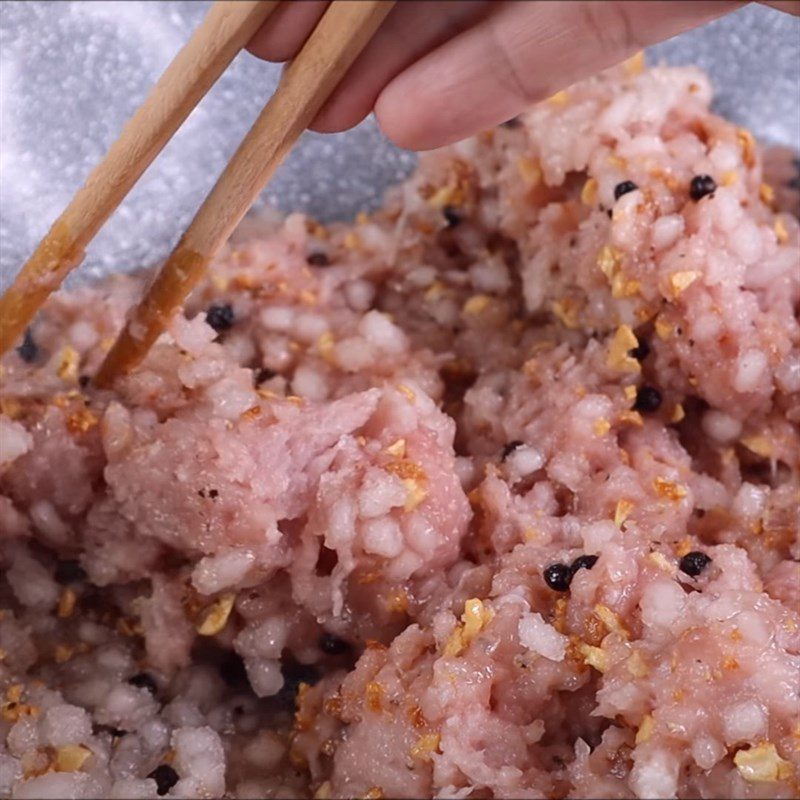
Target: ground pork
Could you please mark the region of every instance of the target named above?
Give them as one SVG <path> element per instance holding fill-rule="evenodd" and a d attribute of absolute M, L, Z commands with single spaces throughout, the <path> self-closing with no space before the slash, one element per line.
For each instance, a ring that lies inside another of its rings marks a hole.
<path fill-rule="evenodd" d="M 14 797 L 203 797 L 790 798 L 800 790 L 800 537 L 800 260 L 796 166 L 783 150 L 763 157 L 751 134 L 710 113 L 709 81 L 697 68 L 645 68 L 639 58 L 558 94 L 502 127 L 421 158 L 417 171 L 375 213 L 329 228 L 299 214 L 248 222 L 136 372 L 101 392 L 90 381 L 148 277 L 140 272 L 55 295 L 0 368 L 0 795 Z"/>

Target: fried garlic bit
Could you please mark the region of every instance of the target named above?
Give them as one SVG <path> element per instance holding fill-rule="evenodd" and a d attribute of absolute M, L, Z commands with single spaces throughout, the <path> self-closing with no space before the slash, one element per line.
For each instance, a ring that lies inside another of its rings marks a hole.
<path fill-rule="evenodd" d="M 58 748 L 56 751 L 53 765 L 55 770 L 59 772 L 74 772 L 80 770 L 83 765 L 93 752 L 83 745 L 68 745 Z"/>
<path fill-rule="evenodd" d="M 658 496 L 662 498 L 677 502 L 686 496 L 687 492 L 683 485 L 665 479 L 660 477 L 656 477 L 653 482 L 653 486 Z"/>
<path fill-rule="evenodd" d="M 401 438 L 386 447 L 386 452 L 396 458 L 404 458 L 406 450 L 406 444 L 405 439 Z"/>
<path fill-rule="evenodd" d="M 616 613 L 606 606 L 598 603 L 594 608 L 594 614 L 598 617 L 608 630 L 616 634 L 626 640 L 629 638 L 629 632 L 620 618 Z"/>
<path fill-rule="evenodd" d="M 608 654 L 600 647 L 589 645 L 582 642 L 579 646 L 579 651 L 583 657 L 584 663 L 601 673 L 605 673 L 609 667 Z"/>
<path fill-rule="evenodd" d="M 411 757 L 424 761 L 430 761 L 432 754 L 437 752 L 440 744 L 441 736 L 435 733 L 429 733 L 421 736 L 414 745 L 410 752 Z"/>
<path fill-rule="evenodd" d="M 566 296 L 559 300 L 556 300 L 551 303 L 551 311 L 567 328 L 573 330 L 578 328 L 580 323 L 579 314 L 583 307 L 581 302 L 569 296 Z"/>
<path fill-rule="evenodd" d="M 634 507 L 634 503 L 625 499 L 620 499 L 617 503 L 615 510 L 614 519 L 615 525 L 620 528 L 627 519 Z"/>
<path fill-rule="evenodd" d="M 69 587 L 65 587 L 61 594 L 58 605 L 57 612 L 57 616 L 60 618 L 69 618 L 73 613 L 76 605 L 77 599 L 76 593 Z"/>
<path fill-rule="evenodd" d="M 651 736 L 655 726 L 655 722 L 651 714 L 646 714 L 643 719 L 642 722 L 637 731 L 635 739 L 635 744 L 639 744 L 647 741 Z"/>
<path fill-rule="evenodd" d="M 445 655 L 455 656 L 460 654 L 488 624 L 494 616 L 493 611 L 485 606 L 479 598 L 472 598 L 465 602 L 464 611 L 461 617 L 461 623 L 454 629 L 445 646 Z"/>
<path fill-rule="evenodd" d="M 593 206 L 597 200 L 598 190 L 598 185 L 597 180 L 593 178 L 589 178 L 584 185 L 581 192 L 581 201 L 586 205 Z"/>
<path fill-rule="evenodd" d="M 477 315 L 483 312 L 491 304 L 491 299 L 488 295 L 482 294 L 477 294 L 472 296 L 464 303 L 463 310 L 465 314 L 473 315 Z"/>
<path fill-rule="evenodd" d="M 525 182 L 531 186 L 538 184 L 542 176 L 541 167 L 537 161 L 528 157 L 522 156 L 517 160 L 517 168 L 519 173 Z"/>
<path fill-rule="evenodd" d="M 744 780 L 752 783 L 765 782 L 773 782 L 779 780 L 786 780 L 792 776 L 793 770 L 791 763 L 779 756 L 774 744 L 767 742 L 762 743 L 746 750 L 739 750 L 734 757 L 734 763 Z"/>
<path fill-rule="evenodd" d="M 639 361 L 631 355 L 630 351 L 635 349 L 640 343 L 629 325 L 621 325 L 617 329 L 609 345 L 606 362 L 608 367 L 623 372 L 638 373 L 642 370 Z"/>
<path fill-rule="evenodd" d="M 669 294 L 672 299 L 676 299 L 684 292 L 701 276 L 701 272 L 690 270 L 680 271 L 672 273 L 669 277 Z"/>
<path fill-rule="evenodd" d="M 80 361 L 80 355 L 71 345 L 65 345 L 60 353 L 59 364 L 57 370 L 58 377 L 68 382 L 76 382 L 78 378 L 78 368 Z"/>
<path fill-rule="evenodd" d="M 205 636 L 213 636 L 219 633 L 224 629 L 226 625 L 233 607 L 236 595 L 232 592 L 228 592 L 223 594 L 218 598 L 200 614 L 197 624 L 196 629 L 199 634 Z"/>

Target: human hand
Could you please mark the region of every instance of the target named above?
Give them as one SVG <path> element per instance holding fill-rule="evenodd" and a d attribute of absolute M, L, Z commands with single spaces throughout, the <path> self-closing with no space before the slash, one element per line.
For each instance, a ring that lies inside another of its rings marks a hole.
<path fill-rule="evenodd" d="M 719 17 L 742 6 L 738 0 L 672 0 L 581 2 L 508 2 L 504 0 L 400 0 L 315 120 L 312 129 L 329 133 L 353 127 L 374 110 L 383 132 L 399 146 L 422 151 L 453 142 L 509 119 L 534 103 L 579 80 L 630 57 L 638 50 Z M 285 61 L 293 57 L 328 5 L 327 0 L 307 0 L 281 6 L 249 43 L 250 52 L 269 61 Z M 800 0 L 779 0 L 766 4 L 800 15 Z"/>
<path fill-rule="evenodd" d="M 582 2 L 510 2 L 503 0 L 400 0 L 362 53 L 311 126 L 321 132 L 336 132 L 354 126 L 373 110 L 384 133 L 399 146 L 422 151 L 453 142 L 511 118 L 532 104 L 575 82 L 623 60 L 638 50 L 710 21 L 744 5 L 736 0 L 670 0 Z M 284 61 L 293 57 L 326 8 L 327 0 L 307 0 L 281 6 L 250 42 L 250 51 L 270 61 Z M 800 0 L 767 3 L 795 14 L 800 14 Z"/>

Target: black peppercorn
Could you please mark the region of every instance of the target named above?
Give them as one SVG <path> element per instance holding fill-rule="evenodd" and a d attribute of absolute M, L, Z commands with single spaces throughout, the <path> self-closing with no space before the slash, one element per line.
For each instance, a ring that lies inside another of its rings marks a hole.
<path fill-rule="evenodd" d="M 562 592 L 568 591 L 572 576 L 570 569 L 566 564 L 560 563 L 554 563 L 545 568 L 543 575 L 545 582 L 549 588 L 555 591 Z"/>
<path fill-rule="evenodd" d="M 709 556 L 702 552 L 698 551 L 692 551 L 683 556 L 678 564 L 681 571 L 690 576 L 695 577 L 701 574 L 706 567 L 712 560 Z"/>
<path fill-rule="evenodd" d="M 633 407 L 634 410 L 646 413 L 650 413 L 656 411 L 660 406 L 662 402 L 662 396 L 658 389 L 645 385 L 638 389 L 635 401 Z"/>
<path fill-rule="evenodd" d="M 24 362 L 29 363 L 33 363 L 38 355 L 39 349 L 32 336 L 30 329 L 28 328 L 25 332 L 23 341 L 17 348 L 17 353 Z"/>
<path fill-rule="evenodd" d="M 713 178 L 708 175 L 698 175 L 692 178 L 690 185 L 690 195 L 693 200 L 698 201 L 704 197 L 711 194 L 716 190 L 717 186 Z"/>
<path fill-rule="evenodd" d="M 179 780 L 179 775 L 173 767 L 167 764 L 161 764 L 152 771 L 147 777 L 155 780 L 157 787 L 157 794 L 161 796 L 165 795 L 176 785 Z"/>
<path fill-rule="evenodd" d="M 80 388 L 84 389 L 89 386 L 91 380 L 90 376 L 86 375 L 80 375 L 78 381 Z"/>
<path fill-rule="evenodd" d="M 307 263 L 312 266 L 321 267 L 330 266 L 330 260 L 326 253 L 320 251 L 316 251 L 309 254 L 307 258 Z"/>
<path fill-rule="evenodd" d="M 138 688 L 143 688 L 150 692 L 154 697 L 158 691 L 158 686 L 154 678 L 149 673 L 143 672 L 135 675 L 128 679 L 129 684 Z"/>
<path fill-rule="evenodd" d="M 614 198 L 617 200 L 624 195 L 637 190 L 638 186 L 634 182 L 627 180 L 616 185 L 614 189 Z"/>
<path fill-rule="evenodd" d="M 583 555 L 576 558 L 569 567 L 571 577 L 574 576 L 578 570 L 583 569 L 591 570 L 598 560 L 599 556 L 595 555 Z"/>
<path fill-rule="evenodd" d="M 87 573 L 81 566 L 78 561 L 72 560 L 63 560 L 57 562 L 55 569 L 54 576 L 55 581 L 62 585 L 66 585 L 83 582 L 87 577 Z"/>
<path fill-rule="evenodd" d="M 210 306 L 206 312 L 206 321 L 217 333 L 230 329 L 234 323 L 234 314 L 231 304 L 223 304 Z"/>

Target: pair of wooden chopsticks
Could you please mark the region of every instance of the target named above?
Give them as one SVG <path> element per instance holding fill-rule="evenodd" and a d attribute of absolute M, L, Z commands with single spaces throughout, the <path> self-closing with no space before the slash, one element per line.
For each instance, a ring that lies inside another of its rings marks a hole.
<path fill-rule="evenodd" d="M 333 0 L 297 56 L 288 66 L 272 96 L 136 308 L 94 378 L 98 386 L 109 386 L 117 376 L 132 371 L 142 360 L 203 274 L 214 255 L 228 238 L 301 133 L 306 129 L 394 4 L 394 0 Z M 48 297 L 83 259 L 84 249 L 203 96 L 277 6 L 279 0 L 262 0 L 254 2 L 216 2 L 189 42 L 175 58 L 98 167 L 51 228 L 0 301 L 0 356 L 12 346 Z"/>

